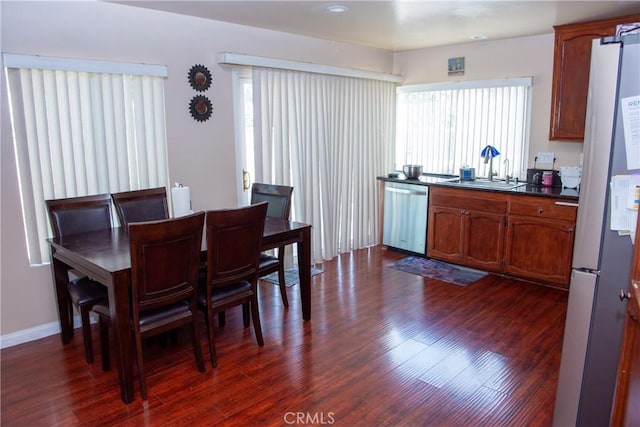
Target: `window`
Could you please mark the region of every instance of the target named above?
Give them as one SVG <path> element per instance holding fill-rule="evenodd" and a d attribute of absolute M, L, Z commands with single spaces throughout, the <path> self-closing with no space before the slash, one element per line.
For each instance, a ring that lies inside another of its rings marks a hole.
<path fill-rule="evenodd" d="M 46 239 L 52 235 L 44 200 L 132 190 L 150 187 L 169 186 L 164 107 L 164 79 L 167 67 L 159 66 L 4 54 L 4 61 L 7 68 L 7 81 L 22 207 L 29 259 L 32 266 L 50 261 L 49 249 Z"/>
<path fill-rule="evenodd" d="M 467 165 L 476 168 L 478 176 L 487 176 L 488 170 L 479 154 L 486 145 L 494 146 L 500 153 L 499 165 L 494 164 L 494 171 L 500 171 L 500 175 L 524 176 L 527 163 L 530 115 L 530 99 L 531 77 L 490 81 L 479 81 L 405 86 L 397 88 L 397 108 L 395 168 L 401 170 L 403 164 L 421 164 L 427 172 L 457 175 L 460 167 Z M 506 165 L 501 165 L 509 159 L 509 171 L 505 171 Z"/>

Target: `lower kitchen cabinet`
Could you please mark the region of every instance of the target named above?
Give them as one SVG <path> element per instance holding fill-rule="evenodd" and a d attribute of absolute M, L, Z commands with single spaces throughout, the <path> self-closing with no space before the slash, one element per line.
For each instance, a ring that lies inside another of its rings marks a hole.
<path fill-rule="evenodd" d="M 568 205 L 559 199 L 527 196 L 512 196 L 510 201 L 505 258 L 505 272 L 513 275 L 564 287 L 568 287 L 570 279 L 577 207 Z"/>
<path fill-rule="evenodd" d="M 577 207 L 560 199 L 496 192 L 432 187 L 430 195 L 427 247 L 427 256 L 433 258 L 483 270 L 501 273 L 562 287 L 569 287 Z"/>
<path fill-rule="evenodd" d="M 432 205 L 429 209 L 427 247 L 427 256 L 439 259 L 445 261 L 460 262 L 462 259 L 463 221 L 464 217 L 460 209 Z"/>
<path fill-rule="evenodd" d="M 563 286 L 567 286 L 570 279 L 572 254 L 573 249 L 575 222 L 544 219 L 528 217 L 511 216 L 509 220 L 505 257 L 505 272 L 512 275 Z"/>
<path fill-rule="evenodd" d="M 434 188 L 430 199 L 427 256 L 489 271 L 501 272 L 504 249 L 504 241 L 507 205 L 506 201 L 490 197 L 469 197 L 469 192 L 462 190 Z"/>
<path fill-rule="evenodd" d="M 463 245 L 463 261 L 467 266 L 492 271 L 500 271 L 502 264 L 502 256 L 504 249 L 505 222 L 506 218 L 504 214 L 497 214 L 479 211 L 469 210 L 465 212 L 465 223 Z"/>

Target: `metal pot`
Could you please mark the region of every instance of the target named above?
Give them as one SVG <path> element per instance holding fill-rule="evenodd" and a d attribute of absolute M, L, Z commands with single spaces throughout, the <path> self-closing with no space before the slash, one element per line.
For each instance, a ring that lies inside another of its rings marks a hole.
<path fill-rule="evenodd" d="M 403 168 L 403 172 L 405 176 L 409 179 L 415 179 L 419 178 L 422 174 L 423 168 L 421 165 L 404 165 Z"/>

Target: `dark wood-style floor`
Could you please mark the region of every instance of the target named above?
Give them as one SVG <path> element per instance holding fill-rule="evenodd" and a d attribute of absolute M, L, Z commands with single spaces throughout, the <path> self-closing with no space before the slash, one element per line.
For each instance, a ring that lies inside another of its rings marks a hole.
<path fill-rule="evenodd" d="M 63 347 L 58 335 L 1 350 L 1 422 L 2 426 L 96 425 L 234 425 L 439 426 L 540 426 L 551 425 L 567 300 L 567 292 L 491 275 L 467 288 L 424 278 L 388 268 L 404 255 L 373 247 L 347 254 L 323 265 L 325 272 L 312 279 L 312 321 L 302 322 L 299 301 L 299 285 L 289 288 L 290 309 L 283 310 L 277 286 L 261 283 L 261 313 L 265 346 L 258 348 L 251 328 L 243 329 L 240 309 L 227 313 L 227 326 L 217 331 L 218 369 L 211 368 L 203 327 L 202 343 L 207 373 L 197 372 L 187 332 L 179 334 L 178 341 L 163 348 L 161 341 L 148 341 L 144 357 L 150 400 L 141 401 L 136 380 L 136 400 L 127 406 L 120 401 L 116 370 L 101 372 L 97 328 L 93 329 L 97 360 L 90 366 L 84 360 L 81 333 L 77 329 L 73 343 Z"/>

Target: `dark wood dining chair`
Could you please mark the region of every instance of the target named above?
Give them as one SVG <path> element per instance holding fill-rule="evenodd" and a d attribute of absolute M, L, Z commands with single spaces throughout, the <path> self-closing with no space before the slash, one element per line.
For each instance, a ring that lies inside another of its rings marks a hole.
<path fill-rule="evenodd" d="M 259 260 L 267 208 L 267 203 L 260 203 L 255 205 L 234 209 L 208 211 L 206 222 L 207 256 L 206 274 L 201 274 L 198 292 L 198 306 L 205 314 L 212 367 L 217 367 L 217 360 L 215 351 L 213 318 L 214 314 L 224 312 L 228 309 L 239 305 L 243 306 L 243 319 L 245 328 L 249 326 L 249 312 L 253 321 L 254 332 L 259 346 L 264 345 L 260 321 L 257 298 L 257 285 Z"/>
<path fill-rule="evenodd" d="M 154 221 L 169 218 L 169 214 L 166 189 L 164 186 L 157 188 L 145 189 L 114 193 L 111 195 L 120 224 L 126 227 L 129 223 L 136 222 Z"/>
<path fill-rule="evenodd" d="M 45 200 L 54 237 L 58 238 L 81 233 L 102 230 L 111 228 L 111 202 L 109 193 L 96 195 L 50 200 Z M 69 315 L 71 329 L 73 329 L 73 307 L 75 306 L 80 315 L 86 359 L 89 364 L 94 362 L 90 319 L 89 314 L 95 304 L 106 301 L 108 297 L 107 290 L 105 286 L 86 277 L 79 276 L 72 271 L 67 286 L 68 295 L 71 302 Z"/>
<path fill-rule="evenodd" d="M 191 339 L 198 370 L 205 371 L 200 340 L 197 301 L 197 291 L 205 213 L 200 212 L 175 219 L 130 223 L 129 228 L 132 292 L 132 325 L 134 335 L 141 394 L 143 399 L 147 400 L 147 390 L 143 364 L 142 340 L 177 328 L 190 323 L 191 329 Z M 109 327 L 111 320 L 108 302 L 96 304 L 93 309 L 100 317 L 103 370 L 109 370 Z"/>
<path fill-rule="evenodd" d="M 268 202 L 267 217 L 271 217 L 285 219 L 289 219 L 291 206 L 291 198 L 294 187 L 278 185 L 258 183 L 252 184 L 251 199 L 251 204 L 262 202 Z M 259 276 L 260 278 L 277 271 L 282 300 L 285 307 L 288 307 L 288 299 L 286 289 L 284 256 L 285 258 L 285 246 L 279 246 L 277 249 L 277 257 L 266 253 L 261 253 L 260 259 Z"/>

